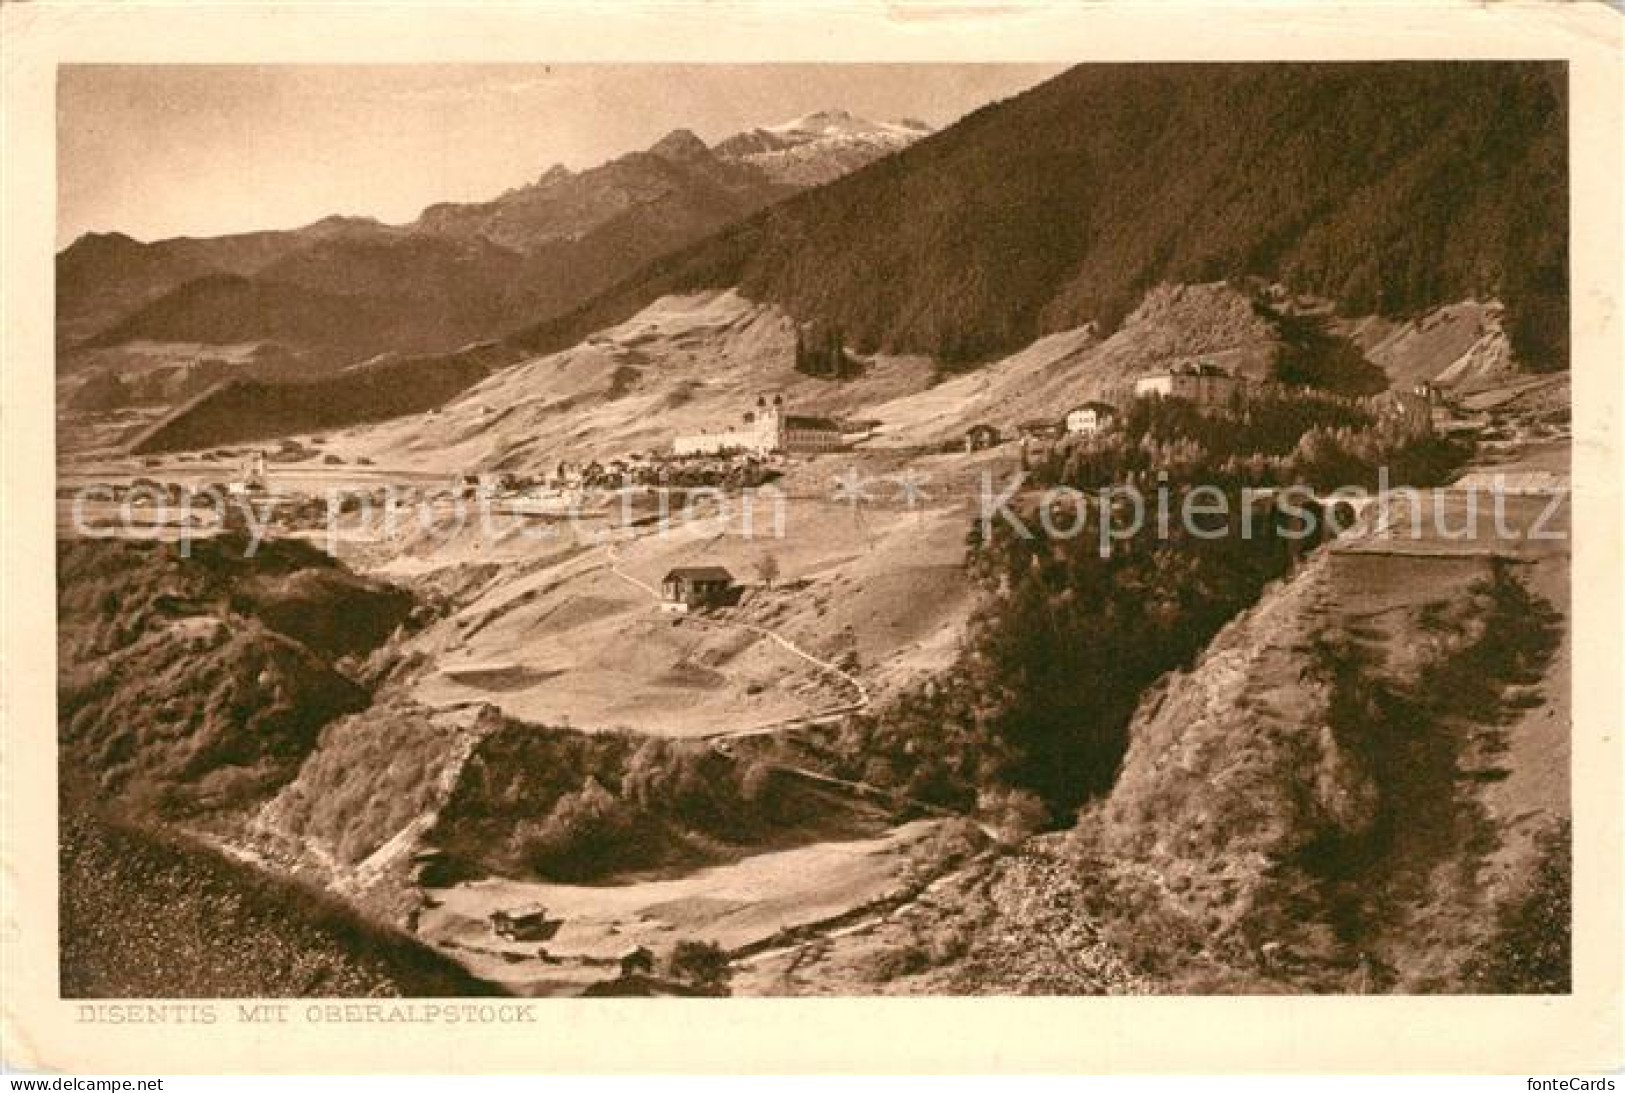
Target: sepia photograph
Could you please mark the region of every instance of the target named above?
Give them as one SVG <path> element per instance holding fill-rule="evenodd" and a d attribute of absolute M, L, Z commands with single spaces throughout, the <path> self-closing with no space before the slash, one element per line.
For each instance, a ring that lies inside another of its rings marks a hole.
<path fill-rule="evenodd" d="M 69 66 L 61 71 L 57 283 L 62 985 L 67 996 L 1565 992 L 1569 987 L 1567 178 L 1565 67 L 1560 62 L 1216 65 L 358 68 Z M 524 114 L 528 138 L 490 145 L 487 130 Z M 317 159 L 325 136 L 366 135 Z"/>
<path fill-rule="evenodd" d="M 309 1025 L 547 1023 L 573 999 L 1045 999 L 1431 996 L 1567 1000 L 1596 975 L 1576 958 L 1580 734 L 1576 678 L 1598 669 L 1575 623 L 1589 593 L 1574 555 L 1611 550 L 1594 606 L 1617 593 L 1619 529 L 1577 516 L 1577 294 L 1579 114 L 1572 63 L 1548 53 L 1429 59 L 717 59 L 549 59 L 539 40 L 532 60 L 64 60 L 50 70 L 54 211 L 46 365 L 53 544 L 37 554 L 39 686 L 55 695 L 54 822 L 28 829 L 48 858 L 56 998 L 78 1026 L 286 1016 Z M 1589 846 L 1619 862 L 1615 800 Z M 44 752 L 49 723 L 6 724 Z"/>

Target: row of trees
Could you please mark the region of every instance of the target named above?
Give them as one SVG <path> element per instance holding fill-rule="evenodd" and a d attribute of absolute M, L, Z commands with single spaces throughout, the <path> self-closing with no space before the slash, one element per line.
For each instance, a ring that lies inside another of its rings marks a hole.
<path fill-rule="evenodd" d="M 589 734 L 516 723 L 486 738 L 467 763 L 452 798 L 443 809 L 435 837 L 454 857 L 489 870 L 521 870 L 558 881 L 592 881 L 626 870 L 649 868 L 703 856 L 697 847 L 747 843 L 779 825 L 797 820 L 791 800 L 776 785 L 772 768 L 767 763 L 735 761 L 702 741 L 672 740 L 612 732 Z"/>
<path fill-rule="evenodd" d="M 1448 439 L 1407 434 L 1400 425 L 1379 421 L 1360 400 L 1313 389 L 1265 391 L 1232 411 L 1206 414 L 1182 399 L 1135 399 L 1113 431 L 1080 443 L 1056 446 L 1029 462 L 1028 469 L 1039 484 L 1093 490 L 1120 483 L 1151 489 L 1165 476 L 1170 485 L 1215 484 L 1225 486 L 1282 487 L 1301 483 L 1325 492 L 1344 485 L 1376 486 L 1379 468 L 1387 466 L 1391 483 L 1431 484 L 1442 481 L 1466 456 L 1466 446 Z"/>

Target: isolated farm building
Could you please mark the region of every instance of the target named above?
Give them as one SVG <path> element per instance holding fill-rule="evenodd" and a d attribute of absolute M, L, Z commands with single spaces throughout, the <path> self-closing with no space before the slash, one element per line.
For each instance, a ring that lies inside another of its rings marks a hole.
<path fill-rule="evenodd" d="M 1203 409 L 1226 409 L 1246 395 L 1246 380 L 1210 363 L 1175 366 L 1162 373 L 1142 377 L 1135 381 L 1134 393 L 1137 398 L 1156 396 L 1186 400 Z"/>
<path fill-rule="evenodd" d="M 726 604 L 734 587 L 734 578 L 728 570 L 719 566 L 693 566 L 673 568 L 662 579 L 663 609 L 681 612 L 696 608 Z"/>
<path fill-rule="evenodd" d="M 680 436 L 674 440 L 673 451 L 678 455 L 719 454 L 734 452 L 761 455 L 777 453 L 796 455 L 811 455 L 840 450 L 844 443 L 843 431 L 839 423 L 827 417 L 787 413 L 781 396 L 775 396 L 770 404 L 765 396 L 758 399 L 756 408 L 743 414 L 740 424 L 723 429 Z"/>
<path fill-rule="evenodd" d="M 1070 435 L 1094 435 L 1104 431 L 1117 416 L 1117 411 L 1112 405 L 1103 402 L 1091 401 L 1074 408 L 1067 413 L 1064 419 L 1064 431 Z"/>
<path fill-rule="evenodd" d="M 549 940 L 559 930 L 562 920 L 549 919 L 547 909 L 539 905 L 529 905 L 511 910 L 500 910 L 492 913 L 489 918 L 492 931 L 497 937 L 511 941 Z"/>
<path fill-rule="evenodd" d="M 995 447 L 1001 443 L 1002 438 L 998 429 L 990 424 L 978 423 L 967 430 L 964 440 L 964 446 L 967 453 Z"/>

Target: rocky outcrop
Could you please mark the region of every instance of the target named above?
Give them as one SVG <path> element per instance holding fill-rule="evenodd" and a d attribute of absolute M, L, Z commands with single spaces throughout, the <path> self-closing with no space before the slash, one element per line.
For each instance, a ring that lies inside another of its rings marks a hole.
<path fill-rule="evenodd" d="M 1485 557 L 1347 553 L 1332 549 L 1223 630 L 1191 671 L 1170 676 L 1145 699 L 1132 724 L 1130 746 L 1111 796 L 1082 818 L 1076 837 L 1092 869 L 1099 871 L 1119 921 L 1115 936 L 1171 990 L 1458 991 L 1471 988 L 1500 907 L 1518 888 L 1484 880 L 1500 848 L 1535 849 L 1528 837 L 1538 813 L 1498 814 L 1485 793 L 1511 775 L 1504 758 L 1513 741 L 1516 709 L 1533 700 L 1521 687 L 1542 677 L 1554 649 L 1553 612 L 1509 570 Z"/>

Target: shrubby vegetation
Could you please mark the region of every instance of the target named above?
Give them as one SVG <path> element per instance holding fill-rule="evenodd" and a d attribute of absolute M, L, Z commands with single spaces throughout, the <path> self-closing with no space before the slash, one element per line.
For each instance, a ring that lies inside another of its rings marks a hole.
<path fill-rule="evenodd" d="M 1536 844 L 1542 860 L 1533 890 L 1483 884 L 1481 867 L 1491 854 L 1516 860 L 1518 835 L 1498 831 L 1479 786 L 1506 777 L 1504 726 L 1522 714 L 1514 688 L 1540 680 L 1554 648 L 1558 620 L 1549 606 L 1528 591 L 1509 567 L 1495 566 L 1486 578 L 1441 589 L 1438 599 L 1377 620 L 1362 611 L 1310 613 L 1318 598 L 1314 581 L 1299 589 L 1291 628 L 1252 623 L 1226 640 L 1224 660 L 1254 671 L 1245 688 L 1212 677 L 1171 682 L 1145 724 L 1145 744 L 1114 788 L 1108 804 L 1075 829 L 1069 844 L 1080 873 L 1093 879 L 1089 912 L 1134 967 L 1174 993 L 1292 990 L 1362 992 L 1460 990 L 1465 983 L 1496 990 L 1534 990 L 1567 967 L 1566 846 Z M 1492 910 L 1499 922 L 1488 939 L 1467 924 L 1479 915 L 1489 927 Z"/>
<path fill-rule="evenodd" d="M 1375 488 L 1380 467 L 1387 466 L 1391 485 L 1443 483 L 1469 452 L 1463 444 L 1434 436 L 1412 435 L 1375 420 L 1362 401 L 1313 389 L 1297 390 L 1266 387 L 1244 404 L 1224 413 L 1204 413 L 1182 399 L 1143 398 L 1132 401 L 1119 428 L 1095 440 L 1058 445 L 1031 463 L 1030 471 L 1036 483 L 1091 491 L 1117 484 L 1132 485 L 1150 494 L 1163 481 L 1174 487 L 1200 484 L 1264 488 L 1303 484 L 1325 492 L 1347 485 Z"/>
<path fill-rule="evenodd" d="M 296 778 L 277 797 L 272 807 L 278 831 L 295 838 L 312 837 L 323 841 L 343 863 L 362 861 L 435 804 L 438 783 L 452 757 L 457 742 L 445 723 L 437 723 L 428 710 L 408 701 L 389 701 L 329 724 Z"/>
<path fill-rule="evenodd" d="M 1495 929 L 1472 968 L 1473 988 L 1487 994 L 1566 994 L 1572 991 L 1573 853 L 1570 824 L 1566 820 L 1541 836 L 1539 858 L 1527 894 L 1501 909 Z"/>
<path fill-rule="evenodd" d="M 485 738 L 467 762 L 451 799 L 445 804 L 434 838 L 457 858 L 481 868 L 519 870 L 558 880 L 585 880 L 695 857 L 709 844 L 741 844 L 797 817 L 793 802 L 775 788 L 776 775 L 765 762 L 738 762 L 705 743 L 617 733 L 586 734 L 514 723 Z"/>
<path fill-rule="evenodd" d="M 399 933 L 370 922 L 332 896 L 233 861 L 189 840 L 72 813 L 64 815 L 61 836 L 61 992 L 67 998 L 373 997 L 438 997 L 501 994 L 501 989 L 474 978 L 448 958 Z"/>
<path fill-rule="evenodd" d="M 181 815 L 242 805 L 262 799 L 294 774 L 325 722 L 367 705 L 367 691 L 340 669 L 340 659 L 365 653 L 405 618 L 411 598 L 387 585 L 357 577 L 308 544 L 290 540 L 264 542 L 250 559 L 240 538 L 225 536 L 194 541 L 189 559 L 169 543 L 88 539 L 63 541 L 58 545 L 59 631 L 58 725 L 64 795 L 119 807 L 135 815 Z"/>
<path fill-rule="evenodd" d="M 1330 331 L 1328 316 L 1295 314 L 1277 309 L 1266 300 L 1255 295 L 1254 309 L 1269 322 L 1282 342 L 1271 365 L 1270 380 L 1292 387 L 1321 389 L 1349 396 L 1373 395 L 1389 387 L 1388 377 L 1380 368 L 1368 361 L 1353 342 Z"/>
<path fill-rule="evenodd" d="M 794 362 L 795 371 L 819 378 L 834 379 L 849 378 L 857 373 L 858 365 L 847 351 L 841 332 L 837 328 L 815 323 L 797 326 Z"/>
<path fill-rule="evenodd" d="M 725 996 L 729 993 L 728 986 L 732 971 L 726 950 L 714 942 L 686 939 L 676 943 L 667 959 L 664 969 L 668 977 L 689 986 L 700 994 L 712 996 Z"/>

